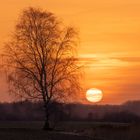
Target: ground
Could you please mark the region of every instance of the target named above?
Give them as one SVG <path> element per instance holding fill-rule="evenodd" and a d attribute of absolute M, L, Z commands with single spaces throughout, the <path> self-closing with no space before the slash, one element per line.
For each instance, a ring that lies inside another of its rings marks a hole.
<path fill-rule="evenodd" d="M 5 140 L 90 140 L 90 138 L 86 136 L 81 136 L 67 133 L 51 132 L 46 132 L 41 130 L 29 129 L 0 129 L 0 139 Z"/>
<path fill-rule="evenodd" d="M 140 138 L 140 125 L 138 124 L 130 123 L 132 124 L 114 123 L 107 123 L 83 122 L 63 122 L 59 123 L 56 127 L 56 131 L 47 132 L 40 129 L 42 128 L 43 122 L 1 122 L 0 125 L 0 139 L 5 140 L 53 140 L 139 140 Z"/>

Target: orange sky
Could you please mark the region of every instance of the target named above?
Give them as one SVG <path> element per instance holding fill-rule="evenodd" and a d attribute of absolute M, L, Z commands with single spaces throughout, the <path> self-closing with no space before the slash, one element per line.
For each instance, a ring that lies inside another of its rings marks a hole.
<path fill-rule="evenodd" d="M 84 84 L 84 88 L 90 88 L 94 87 L 102 89 L 104 93 L 104 98 L 100 103 L 105 104 L 103 103 L 109 104 L 113 103 L 116 104 L 124 102 L 128 100 L 140 100 L 140 77 L 139 73 L 140 69 L 140 1 L 138 0 L 74 0 L 76 1 L 68 0 L 5 0 L 0 3 L 0 45 L 2 46 L 3 42 L 7 40 L 7 38 L 13 30 L 17 19 L 21 11 L 25 8 L 29 6 L 39 7 L 53 12 L 61 18 L 68 25 L 73 25 L 79 29 L 81 41 L 81 45 L 78 51 L 81 61 L 85 66 L 84 68 L 85 72 Z M 0 101 L 9 101 L 11 97 L 8 96 L 7 92 L 3 78 L 0 78 Z"/>

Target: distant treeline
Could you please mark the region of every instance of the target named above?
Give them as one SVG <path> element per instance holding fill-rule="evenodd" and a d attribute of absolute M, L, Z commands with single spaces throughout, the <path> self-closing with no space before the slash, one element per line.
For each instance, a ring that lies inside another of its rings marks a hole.
<path fill-rule="evenodd" d="M 140 122 L 140 101 L 130 101 L 120 105 L 93 105 L 73 104 L 66 104 L 54 103 L 54 102 L 50 104 L 50 114 L 51 114 L 50 118 L 54 121 L 97 121 L 116 122 Z M 40 102 L 21 101 L 23 102 L 7 103 L 0 103 L 0 121 L 43 121 L 45 117 L 44 111 L 43 108 L 43 104 Z"/>

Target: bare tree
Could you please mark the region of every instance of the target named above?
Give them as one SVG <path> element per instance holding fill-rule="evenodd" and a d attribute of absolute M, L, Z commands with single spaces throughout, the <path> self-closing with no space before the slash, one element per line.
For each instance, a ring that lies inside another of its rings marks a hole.
<path fill-rule="evenodd" d="M 45 109 L 46 119 L 44 127 L 46 129 L 50 129 L 49 118 L 49 105 L 51 101 L 61 101 L 65 99 L 69 99 L 76 93 L 79 88 L 79 67 L 77 64 L 77 60 L 75 56 L 75 51 L 77 44 L 78 39 L 76 30 L 72 27 L 65 27 L 58 19 L 54 14 L 49 12 L 43 11 L 39 9 L 33 8 L 29 8 L 24 10 L 20 17 L 19 21 L 16 26 L 15 31 L 11 39 L 5 46 L 6 65 L 10 66 L 8 75 L 9 79 L 10 87 L 10 91 L 16 95 L 26 99 L 43 100 Z"/>

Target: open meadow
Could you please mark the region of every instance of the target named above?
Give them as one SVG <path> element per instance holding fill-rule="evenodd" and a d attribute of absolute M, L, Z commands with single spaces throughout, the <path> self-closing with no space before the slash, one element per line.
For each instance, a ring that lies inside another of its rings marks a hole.
<path fill-rule="evenodd" d="M 111 123 L 107 123 L 81 122 L 65 122 L 61 123 L 60 122 L 58 126 L 56 126 L 55 131 L 45 132 L 47 131 L 41 130 L 43 123 L 44 122 L 1 122 L 0 125 L 0 139 L 5 140 L 43 140 L 41 139 L 48 140 L 139 140 L 140 138 L 140 125 L 138 124 L 131 124 Z"/>

